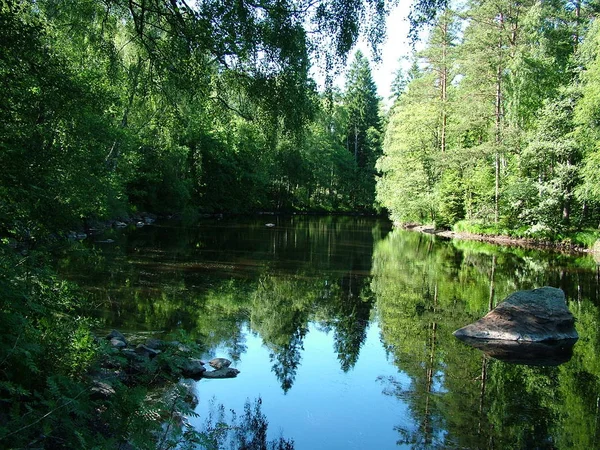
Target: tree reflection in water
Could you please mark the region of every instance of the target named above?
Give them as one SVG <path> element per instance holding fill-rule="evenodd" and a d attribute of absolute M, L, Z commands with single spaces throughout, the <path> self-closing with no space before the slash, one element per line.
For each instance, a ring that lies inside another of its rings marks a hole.
<path fill-rule="evenodd" d="M 374 254 L 372 289 L 376 296 L 383 341 L 402 374 L 408 375 L 410 382 L 400 382 L 396 377 L 380 379 L 385 394 L 394 396 L 408 405 L 411 413 L 411 424 L 398 426 L 399 444 L 407 444 L 414 448 L 594 448 L 599 444 L 600 410 L 593 404 L 600 396 L 600 363 L 592 353 L 600 350 L 599 318 L 595 282 L 592 276 L 582 278 L 583 268 L 573 273 L 564 270 L 565 262 L 558 256 L 470 243 L 436 242 L 431 236 L 394 232 L 377 244 Z M 495 359 L 465 345 L 451 335 L 452 331 L 484 315 L 510 292 L 544 285 L 562 286 L 568 295 L 575 292 L 577 301 L 570 301 L 569 306 L 577 318 L 580 341 L 588 344 L 575 346 L 573 358 L 561 366 L 535 366 L 512 364 Z M 581 264 L 573 257 L 571 262 Z"/>
<path fill-rule="evenodd" d="M 333 350 L 342 372 L 351 373 L 357 364 L 368 328 L 376 319 L 388 358 L 398 370 L 398 376 L 379 379 L 385 393 L 408 407 L 409 417 L 397 427 L 399 443 L 416 447 L 481 448 L 598 448 L 600 444 L 600 315 L 598 306 L 599 284 L 593 259 L 464 242 L 440 240 L 433 236 L 396 230 L 383 237 L 378 224 L 361 218 L 291 218 L 287 222 L 279 218 L 277 228 L 265 229 L 263 220 L 253 225 L 222 224 L 194 229 L 152 229 L 136 231 L 130 242 L 123 236 L 116 246 L 88 256 L 81 252 L 64 261 L 63 270 L 79 280 L 101 304 L 108 298 L 112 300 L 97 318 L 107 326 L 133 330 L 168 330 L 182 328 L 199 339 L 209 353 L 225 347 L 233 359 L 245 357 L 245 328 L 258 335 L 269 351 L 271 367 L 284 393 L 293 389 L 301 363 L 310 324 L 333 335 Z M 570 361 L 557 367 L 531 367 L 508 364 L 488 357 L 456 340 L 451 332 L 479 318 L 511 292 L 547 285 L 563 288 L 581 335 Z"/>
<path fill-rule="evenodd" d="M 209 414 L 199 433 L 200 437 L 198 444 L 200 449 L 211 450 L 294 450 L 294 441 L 281 437 L 272 440 L 268 439 L 268 421 L 262 410 L 262 401 L 260 397 L 252 403 L 248 400 L 245 402 L 243 414 L 239 418 L 235 411 L 231 411 L 231 419 L 226 418 L 224 405 L 217 405 L 213 399 Z"/>

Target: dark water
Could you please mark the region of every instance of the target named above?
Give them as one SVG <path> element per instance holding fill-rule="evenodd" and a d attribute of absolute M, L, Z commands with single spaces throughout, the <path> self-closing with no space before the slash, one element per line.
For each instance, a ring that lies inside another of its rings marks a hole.
<path fill-rule="evenodd" d="M 478 448 L 600 448 L 600 388 L 599 277 L 595 259 L 465 242 L 444 241 L 427 235 L 390 229 L 388 221 L 365 218 L 331 217 L 264 217 L 252 220 L 208 220 L 193 228 L 169 223 L 114 234 L 115 244 L 88 243 L 63 261 L 62 271 L 89 291 L 102 327 L 155 334 L 184 330 L 201 341 L 207 355 L 230 357 L 241 372 L 237 379 L 197 381 L 196 388 L 200 401 L 193 424 L 202 425 L 214 401 L 241 412 L 246 399 L 262 398 L 262 410 L 269 422 L 269 436 L 293 439 L 297 449 Z M 513 291 L 548 285 L 564 289 L 580 336 L 569 361 L 557 366 L 513 365 L 490 357 L 454 339 L 452 331 L 478 318 Z"/>

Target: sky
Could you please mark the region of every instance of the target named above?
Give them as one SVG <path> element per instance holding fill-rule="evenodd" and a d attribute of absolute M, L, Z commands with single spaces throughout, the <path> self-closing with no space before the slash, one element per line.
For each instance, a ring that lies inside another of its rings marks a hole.
<path fill-rule="evenodd" d="M 407 17 L 409 12 L 412 1 L 408 0 L 401 0 L 391 11 L 387 19 L 387 37 L 382 47 L 381 61 L 377 64 L 371 62 L 371 67 L 373 78 L 377 86 L 380 97 L 386 102 L 390 95 L 392 82 L 396 72 L 400 66 L 399 58 L 403 56 L 408 57 L 413 53 L 408 39 L 409 25 Z M 362 40 L 355 50 L 359 49 L 371 59 L 367 44 Z M 404 69 L 408 69 L 411 63 L 407 57 L 402 64 Z M 348 65 L 354 58 L 353 54 L 348 60 Z"/>
<path fill-rule="evenodd" d="M 410 57 L 412 53 L 412 48 L 408 38 L 409 28 L 408 15 L 413 0 L 399 0 L 391 10 L 387 18 L 387 37 L 381 48 L 381 59 L 379 63 L 374 63 L 369 46 L 364 39 L 360 40 L 347 59 L 346 70 L 354 59 L 355 52 L 359 50 L 370 59 L 372 75 L 378 89 L 378 93 L 385 105 L 389 107 L 391 103 L 389 99 L 391 91 L 391 86 L 395 73 L 402 64 L 403 69 L 408 70 L 411 64 Z M 334 84 L 342 90 L 345 83 L 346 71 L 342 71 L 334 80 Z M 316 70 L 311 74 L 319 85 L 323 88 L 324 76 Z M 405 57 L 404 61 L 400 61 L 401 57 Z"/>

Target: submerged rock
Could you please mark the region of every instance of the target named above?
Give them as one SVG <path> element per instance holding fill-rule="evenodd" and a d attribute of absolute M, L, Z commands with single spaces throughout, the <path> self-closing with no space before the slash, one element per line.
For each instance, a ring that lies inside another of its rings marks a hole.
<path fill-rule="evenodd" d="M 226 367 L 217 370 L 209 371 L 204 372 L 202 376 L 204 378 L 220 379 L 227 378 L 233 378 L 237 376 L 240 372 L 240 371 L 234 368 Z"/>
<path fill-rule="evenodd" d="M 515 292 L 509 296 L 493 310 L 481 319 L 454 332 L 455 337 L 462 339 L 479 339 L 530 342 L 555 341 L 565 339 L 578 339 L 578 335 L 575 329 L 573 316 L 566 306 L 565 296 L 562 290 L 551 287 L 545 287 L 538 289 Z"/>

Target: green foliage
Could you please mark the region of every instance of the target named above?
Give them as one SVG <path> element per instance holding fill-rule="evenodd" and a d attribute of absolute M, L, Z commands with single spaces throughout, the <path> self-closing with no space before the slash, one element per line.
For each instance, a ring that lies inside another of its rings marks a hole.
<path fill-rule="evenodd" d="M 3 356 L 0 366 L 2 372 L 0 409 L 2 413 L 0 424 L 0 442 L 11 447 L 25 446 L 39 438 L 39 430 L 45 430 L 46 442 L 63 442 L 67 445 L 79 446 L 89 438 L 91 429 L 78 429 L 78 423 L 84 423 L 91 418 L 91 406 L 87 401 L 87 392 L 81 382 L 97 360 L 100 354 L 89 332 L 89 321 L 77 315 L 82 304 L 69 284 L 59 281 L 46 267 L 44 254 L 36 253 L 22 256 L 3 245 L 0 249 L 2 266 L 0 284 L 1 301 L 0 310 L 0 325 L 3 329 L 0 339 L 1 352 Z"/>
<path fill-rule="evenodd" d="M 92 70 L 76 71 L 67 56 L 51 45 L 54 37 L 51 25 L 26 2 L 12 2 L 0 9 L 1 39 L 0 82 L 6 105 L 0 113 L 2 125 L 0 129 L 2 174 L 0 180 L 2 221 L 0 232 L 4 235 L 10 233 L 22 239 L 24 231 L 28 230 L 31 238 L 35 238 L 45 231 L 56 230 L 84 217 L 93 215 L 104 216 L 110 189 L 104 163 L 104 151 L 118 134 L 103 112 L 109 108 L 113 95 L 106 87 L 94 81 Z"/>
<path fill-rule="evenodd" d="M 76 226 L 84 219 L 111 218 L 142 210 L 168 213 L 185 211 L 190 217 L 195 212 L 330 209 L 372 208 L 373 180 L 372 166 L 378 145 L 377 101 L 373 81 L 368 79 L 369 120 L 361 122 L 361 151 L 357 169 L 340 149 L 343 141 L 340 130 L 335 130 L 309 76 L 309 57 L 318 55 L 329 68 L 342 62 L 362 30 L 369 32 L 368 39 L 375 45 L 383 40 L 385 5 L 353 0 L 337 2 L 326 0 L 311 5 L 301 1 L 284 5 L 274 2 L 232 4 L 212 0 L 196 10 L 184 2 L 151 1 L 140 4 L 119 0 L 58 3 L 52 0 L 4 2 L 0 12 L 0 82 L 6 105 L 0 112 L 0 162 L 3 168 L 0 178 L 0 235 L 32 240 Z M 353 101 L 364 102 L 359 91 L 347 94 L 343 110 Z"/>
<path fill-rule="evenodd" d="M 600 221 L 597 191 L 598 175 L 596 105 L 598 54 L 598 27 L 593 18 L 594 5 L 584 2 L 575 7 L 564 1 L 546 3 L 480 0 L 467 4 L 459 16 L 446 9 L 428 18 L 432 26 L 426 48 L 418 54 L 421 74 L 410 81 L 392 109 L 384 145 L 384 155 L 378 163 L 382 173 L 377 185 L 378 199 L 390 212 L 392 219 L 401 222 L 434 222 L 443 227 L 450 227 L 464 218 L 492 232 L 546 240 L 560 240 L 584 228 L 597 226 Z M 462 34 L 455 31 L 460 28 L 460 19 L 464 25 Z M 428 197 L 435 192 L 434 201 Z"/>
<path fill-rule="evenodd" d="M 381 152 L 380 136 L 381 132 L 381 121 L 379 115 L 379 101 L 375 84 L 373 80 L 368 60 L 358 50 L 353 61 L 350 66 L 346 80 L 346 90 L 344 96 L 344 105 L 347 111 L 347 120 L 345 134 L 345 142 L 347 150 L 353 155 L 356 166 L 351 195 L 354 208 L 362 210 L 371 210 L 374 204 L 375 176 L 375 163 Z"/>
<path fill-rule="evenodd" d="M 592 249 L 600 237 L 600 232 L 596 230 L 583 230 L 568 235 L 565 239 L 574 244 L 586 248 Z"/>
<path fill-rule="evenodd" d="M 444 173 L 440 183 L 439 190 L 440 203 L 439 204 L 439 213 L 436 222 L 436 226 L 448 227 L 465 217 L 464 196 L 464 191 L 461 178 L 457 173 L 448 171 Z"/>

